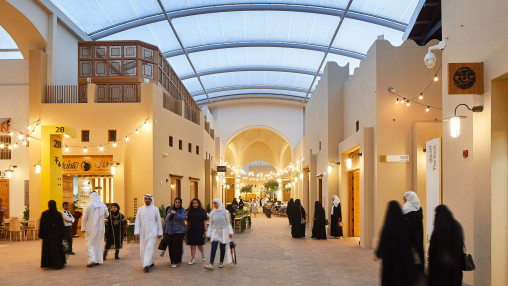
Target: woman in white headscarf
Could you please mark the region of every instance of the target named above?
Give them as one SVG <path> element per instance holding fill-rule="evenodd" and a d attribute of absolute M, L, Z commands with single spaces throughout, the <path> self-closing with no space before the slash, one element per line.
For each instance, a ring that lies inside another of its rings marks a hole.
<path fill-rule="evenodd" d="M 342 239 L 343 235 L 342 223 L 341 202 L 338 196 L 337 195 L 333 195 L 333 200 L 331 212 L 331 217 L 330 232 L 331 236 L 336 237 L 334 238 Z"/>
<path fill-rule="evenodd" d="M 402 212 L 404 216 L 408 222 L 410 226 L 411 236 L 411 242 L 413 251 L 415 258 L 415 263 L 420 275 L 423 275 L 424 267 L 425 263 L 424 258 L 424 250 L 423 217 L 423 211 L 420 204 L 420 201 L 417 194 L 413 191 L 409 191 L 404 194 L 403 198 L 404 204 L 402 208 Z"/>
<path fill-rule="evenodd" d="M 214 269 L 213 265 L 217 249 L 220 244 L 220 259 L 219 268 L 223 268 L 224 260 L 226 253 L 226 247 L 229 243 L 233 235 L 233 231 L 232 226 L 230 222 L 230 216 L 229 211 L 223 209 L 222 202 L 218 199 L 213 199 L 213 209 L 210 214 L 209 219 L 209 225 L 206 236 L 210 239 L 212 247 L 211 246 L 210 263 L 204 266 L 207 269 L 212 270 Z"/>
<path fill-rule="evenodd" d="M 95 266 L 103 263 L 103 253 L 105 229 L 103 220 L 109 216 L 108 210 L 105 204 L 101 200 L 100 196 L 96 192 L 92 192 L 90 196 L 91 202 L 85 207 L 81 224 L 81 231 L 85 233 L 85 239 L 88 255 L 88 263 L 87 267 Z"/>

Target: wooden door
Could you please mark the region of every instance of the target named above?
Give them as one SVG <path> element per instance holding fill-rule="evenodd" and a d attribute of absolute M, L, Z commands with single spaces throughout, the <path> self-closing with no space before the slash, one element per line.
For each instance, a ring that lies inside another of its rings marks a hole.
<path fill-rule="evenodd" d="M 181 181 L 180 179 L 172 178 L 171 181 L 171 191 L 170 195 L 171 205 L 172 205 L 174 201 L 177 197 L 181 197 Z"/>
<path fill-rule="evenodd" d="M 283 200 L 285 201 L 289 201 L 291 197 L 291 193 L 285 192 L 283 192 Z"/>
<path fill-rule="evenodd" d="M 195 199 L 193 198 L 198 198 L 198 182 L 196 181 L 191 181 L 190 184 L 190 200 Z"/>
<path fill-rule="evenodd" d="M 231 189 L 227 189 L 226 192 L 226 202 L 232 203 L 234 198 L 235 198 L 235 191 Z"/>
<path fill-rule="evenodd" d="M 323 185 L 322 178 L 319 178 L 318 181 L 318 191 L 319 191 L 318 196 L 318 200 L 322 205 L 322 190 L 323 186 L 321 185 Z"/>
<path fill-rule="evenodd" d="M 7 218 L 9 218 L 9 180 L 7 179 L 0 179 L 0 197 L 2 200 L 2 204 L 6 209 L 4 215 L 4 219 Z"/>
<path fill-rule="evenodd" d="M 349 235 L 352 237 L 360 237 L 360 183 L 359 179 L 360 173 L 359 171 L 354 171 L 349 173 L 349 218 L 350 216 L 349 223 Z"/>
<path fill-rule="evenodd" d="M 63 202 L 68 202 L 70 207 L 68 211 L 73 211 L 73 203 L 74 199 L 73 190 L 73 177 L 64 175 L 63 178 Z M 57 206 L 58 209 L 61 209 L 62 206 Z"/>

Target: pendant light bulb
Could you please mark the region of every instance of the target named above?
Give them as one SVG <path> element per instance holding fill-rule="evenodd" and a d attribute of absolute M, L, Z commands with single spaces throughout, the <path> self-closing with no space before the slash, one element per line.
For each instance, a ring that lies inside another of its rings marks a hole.
<path fill-rule="evenodd" d="M 418 100 L 423 100 L 423 95 L 421 93 L 418 98 L 420 99 Z"/>
<path fill-rule="evenodd" d="M 105 148 L 101 145 L 100 144 L 99 151 L 101 151 L 101 153 L 104 149 Z"/>
<path fill-rule="evenodd" d="M 410 105 L 410 101 L 408 100 L 406 104 L 407 107 L 411 106 Z"/>
<path fill-rule="evenodd" d="M 424 110 L 427 112 L 429 112 L 430 108 L 430 106 L 429 106 Z"/>
<path fill-rule="evenodd" d="M 399 99 L 397 97 L 395 104 L 399 104 Z"/>
<path fill-rule="evenodd" d="M 434 81 L 438 81 L 439 79 L 437 75 L 434 76 Z"/>
<path fill-rule="evenodd" d="M 112 145 L 113 147 L 117 147 L 117 143 L 115 141 Z"/>
<path fill-rule="evenodd" d="M 66 145 L 64 149 L 65 152 L 69 152 L 69 149 Z"/>

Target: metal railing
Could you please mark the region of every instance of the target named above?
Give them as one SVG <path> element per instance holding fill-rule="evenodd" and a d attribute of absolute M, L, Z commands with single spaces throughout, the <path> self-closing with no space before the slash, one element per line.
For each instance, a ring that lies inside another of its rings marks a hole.
<path fill-rule="evenodd" d="M 87 96 L 86 85 L 51 85 L 46 87 L 46 92 L 43 103 L 87 103 Z"/>

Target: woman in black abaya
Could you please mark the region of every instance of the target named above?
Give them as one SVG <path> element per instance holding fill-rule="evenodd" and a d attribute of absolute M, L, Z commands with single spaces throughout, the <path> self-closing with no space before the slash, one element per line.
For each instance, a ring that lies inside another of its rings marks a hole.
<path fill-rule="evenodd" d="M 415 284 L 415 269 L 414 260 L 411 248 L 410 233 L 410 228 L 402 213 L 400 206 L 396 201 L 391 201 L 388 206 L 388 209 L 380 241 L 379 246 L 376 252 L 376 259 L 382 259 L 382 286 L 410 286 Z"/>
<path fill-rule="evenodd" d="M 62 215 L 57 209 L 55 200 L 50 200 L 48 203 L 48 209 L 41 214 L 39 237 L 42 241 L 41 268 L 49 268 L 60 269 L 64 267 L 66 260 L 62 243 L 64 231 L 64 225 Z"/>
<path fill-rule="evenodd" d="M 291 219 L 292 223 L 292 237 L 295 238 L 304 238 L 305 236 L 306 218 L 306 213 L 303 207 L 302 207 L 299 199 L 296 199 L 292 211 Z"/>
<path fill-rule="evenodd" d="M 112 245 L 115 249 L 115 259 L 119 261 L 119 252 L 123 245 L 123 238 L 125 237 L 127 225 L 127 221 L 123 214 L 120 211 L 120 206 L 116 203 L 111 204 L 111 211 L 107 221 L 105 224 L 105 235 L 106 241 L 103 259 L 106 260 L 108 251 L 109 251 Z"/>
<path fill-rule="evenodd" d="M 411 191 L 409 191 L 404 194 L 403 198 L 404 204 L 402 208 L 402 212 L 409 224 L 411 232 L 411 240 L 413 251 L 417 255 L 416 267 L 419 272 L 418 275 L 422 276 L 424 272 L 425 260 L 424 252 L 424 248 L 423 217 L 423 211 L 421 207 L 419 199 L 416 193 Z"/>
<path fill-rule="evenodd" d="M 325 239 L 327 238 L 326 231 L 326 224 L 325 211 L 323 207 L 319 201 L 315 201 L 315 206 L 314 221 L 312 231 L 312 238 L 317 239 Z"/>
<path fill-rule="evenodd" d="M 290 226 L 292 223 L 292 210 L 294 206 L 294 203 L 293 198 L 291 198 L 286 209 L 286 214 L 288 218 Z"/>
<path fill-rule="evenodd" d="M 462 259 L 464 243 L 462 228 L 460 224 L 454 218 L 452 214 L 445 205 L 441 205 L 436 208 L 434 225 L 434 229 L 431 237 L 429 249 L 429 264 L 428 269 L 430 286 L 458 286 L 462 285 L 463 274 L 462 271 Z"/>
<path fill-rule="evenodd" d="M 334 200 L 332 205 L 331 214 L 330 233 L 333 237 L 342 239 L 343 235 L 343 231 L 342 226 L 338 225 L 342 222 L 341 203 L 340 200 L 336 194 L 332 197 Z"/>

